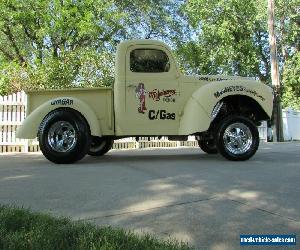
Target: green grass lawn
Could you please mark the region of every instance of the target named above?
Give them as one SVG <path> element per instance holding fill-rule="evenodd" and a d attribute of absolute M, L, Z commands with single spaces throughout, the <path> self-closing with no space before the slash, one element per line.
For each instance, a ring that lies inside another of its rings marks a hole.
<path fill-rule="evenodd" d="M 27 209 L 23 209 L 5 206 L 0 206 L 0 249 L 35 249 L 39 250 L 54 249 L 118 249 L 126 250 L 143 249 L 193 249 L 184 243 L 180 243 L 175 240 L 160 240 L 150 235 L 146 234 L 142 236 L 120 229 L 114 229 L 110 227 L 99 227 L 89 223 L 77 222 L 73 222 L 69 219 L 65 218 L 56 218 L 46 214 L 32 212 Z"/>

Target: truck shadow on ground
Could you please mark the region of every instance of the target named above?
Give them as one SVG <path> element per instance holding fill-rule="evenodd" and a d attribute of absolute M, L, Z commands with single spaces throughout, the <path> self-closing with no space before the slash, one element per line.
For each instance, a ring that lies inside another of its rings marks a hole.
<path fill-rule="evenodd" d="M 246 161 L 230 161 L 218 154 L 208 154 L 204 153 L 199 149 L 194 149 L 193 153 L 185 153 L 179 149 L 177 153 L 172 152 L 172 148 L 167 150 L 162 150 L 159 154 L 151 150 L 140 151 L 136 150 L 113 151 L 101 156 L 86 156 L 81 160 L 72 164 L 54 164 L 49 161 L 40 153 L 32 153 L 4 154 L 0 155 L 2 166 L 10 166 L 12 158 L 16 163 L 29 160 L 32 161 L 33 165 L 39 164 L 40 167 L 48 165 L 59 167 L 65 166 L 73 167 L 93 165 L 99 163 L 100 165 L 105 164 L 120 163 L 141 162 L 145 162 L 149 161 L 154 162 L 184 162 L 186 163 L 195 161 L 199 161 L 199 164 L 209 162 L 223 163 L 225 165 L 233 165 L 253 163 L 259 163 L 274 162 L 273 153 L 266 151 L 262 152 L 258 151 L 252 158 Z M 277 159 L 281 159 L 285 157 L 292 157 L 296 162 L 300 162 L 300 154 L 295 154 L 292 152 L 276 152 Z M 283 164 L 287 164 L 284 161 Z"/>
<path fill-rule="evenodd" d="M 117 154 L 114 152 L 110 152 L 106 155 L 97 157 L 93 156 L 87 156 L 75 165 L 86 165 L 98 163 L 128 163 L 133 161 L 136 162 L 143 162 L 147 161 L 156 162 L 184 162 L 186 163 L 195 161 L 199 161 L 199 164 L 207 162 L 213 162 L 222 163 L 222 162 L 226 165 L 234 165 L 254 163 L 274 162 L 274 158 L 272 153 L 264 152 L 257 152 L 253 157 L 246 161 L 230 161 L 223 157 L 219 154 L 206 154 L 202 152 L 189 153 L 185 154 L 181 153 L 177 154 L 167 152 L 163 152 L 162 154 L 151 153 L 151 151 L 146 153 L 148 155 L 134 154 L 126 154 L 126 152 L 121 154 Z M 285 153 L 277 152 L 276 154 L 279 160 L 280 159 L 289 155 L 294 159 L 300 159 L 300 155 L 296 155 L 293 153 Z"/>
<path fill-rule="evenodd" d="M 226 160 L 219 155 L 207 155 L 199 153 L 200 154 L 191 154 L 179 155 L 164 153 L 163 155 L 159 155 L 155 154 L 151 155 L 129 155 L 121 154 L 123 155 L 108 154 L 104 156 L 98 157 L 87 156 L 79 163 L 84 165 L 92 163 L 93 164 L 98 162 L 101 163 L 120 163 L 133 162 L 131 161 L 138 162 L 143 162 L 147 161 L 158 162 L 183 161 L 186 162 L 198 160 L 201 161 L 201 160 L 212 161 L 221 161 Z"/>

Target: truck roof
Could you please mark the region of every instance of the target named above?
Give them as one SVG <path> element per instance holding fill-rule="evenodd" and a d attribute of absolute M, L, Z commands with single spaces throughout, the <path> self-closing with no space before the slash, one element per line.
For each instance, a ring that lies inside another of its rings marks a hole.
<path fill-rule="evenodd" d="M 138 44 L 145 45 L 157 45 L 164 46 L 168 48 L 168 47 L 164 42 L 156 40 L 148 39 L 136 39 L 132 40 L 125 40 L 121 42 L 118 46 L 123 47 L 129 47 L 129 46 Z"/>

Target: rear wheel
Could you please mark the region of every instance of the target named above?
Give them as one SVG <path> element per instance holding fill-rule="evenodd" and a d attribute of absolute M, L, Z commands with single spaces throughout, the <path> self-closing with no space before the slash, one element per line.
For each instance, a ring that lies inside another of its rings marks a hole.
<path fill-rule="evenodd" d="M 40 126 L 38 134 L 39 144 L 42 152 L 47 159 L 55 163 L 60 164 L 66 164 L 73 163 L 80 160 L 85 156 L 88 151 L 90 147 L 90 130 L 88 125 L 84 118 L 77 111 L 69 109 L 58 109 L 51 112 L 45 117 Z"/>
<path fill-rule="evenodd" d="M 254 123 L 250 119 L 240 116 L 231 116 L 226 118 L 221 121 L 217 131 L 216 142 L 217 148 L 219 152 L 226 158 L 230 160 L 237 161 L 243 161 L 248 159 L 252 157 L 256 152 L 258 148 L 259 144 L 259 135 L 258 130 Z"/>
<path fill-rule="evenodd" d="M 104 138 L 94 136 L 92 139 L 91 146 L 88 152 L 89 155 L 94 156 L 101 156 L 105 154 L 112 148 L 114 141 L 115 140 L 109 139 L 102 139 Z"/>
<path fill-rule="evenodd" d="M 217 154 L 218 152 L 216 145 L 214 140 L 200 140 L 202 141 L 198 141 L 198 144 L 202 151 L 206 152 L 208 154 Z"/>

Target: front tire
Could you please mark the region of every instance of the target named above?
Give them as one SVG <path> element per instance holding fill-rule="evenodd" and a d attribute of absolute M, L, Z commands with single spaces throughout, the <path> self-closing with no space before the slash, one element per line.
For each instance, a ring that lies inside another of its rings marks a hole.
<path fill-rule="evenodd" d="M 88 151 L 90 147 L 91 139 L 89 126 L 86 121 L 79 112 L 71 109 L 58 109 L 51 112 L 45 117 L 40 126 L 38 133 L 38 137 L 40 148 L 45 157 L 52 162 L 59 164 L 68 164 L 73 163 L 80 160 L 85 156 Z"/>
<path fill-rule="evenodd" d="M 259 144 L 259 133 L 257 128 L 253 122 L 249 119 L 241 116 L 230 116 L 221 121 L 217 131 L 216 142 L 217 148 L 220 154 L 226 158 L 233 161 L 242 161 L 247 160 L 253 156 L 256 152 L 258 148 Z"/>
<path fill-rule="evenodd" d="M 102 139 L 104 138 L 94 136 L 92 139 L 91 146 L 88 152 L 88 155 L 93 156 L 101 156 L 105 154 L 112 148 L 114 141 L 115 140 L 109 139 Z"/>

